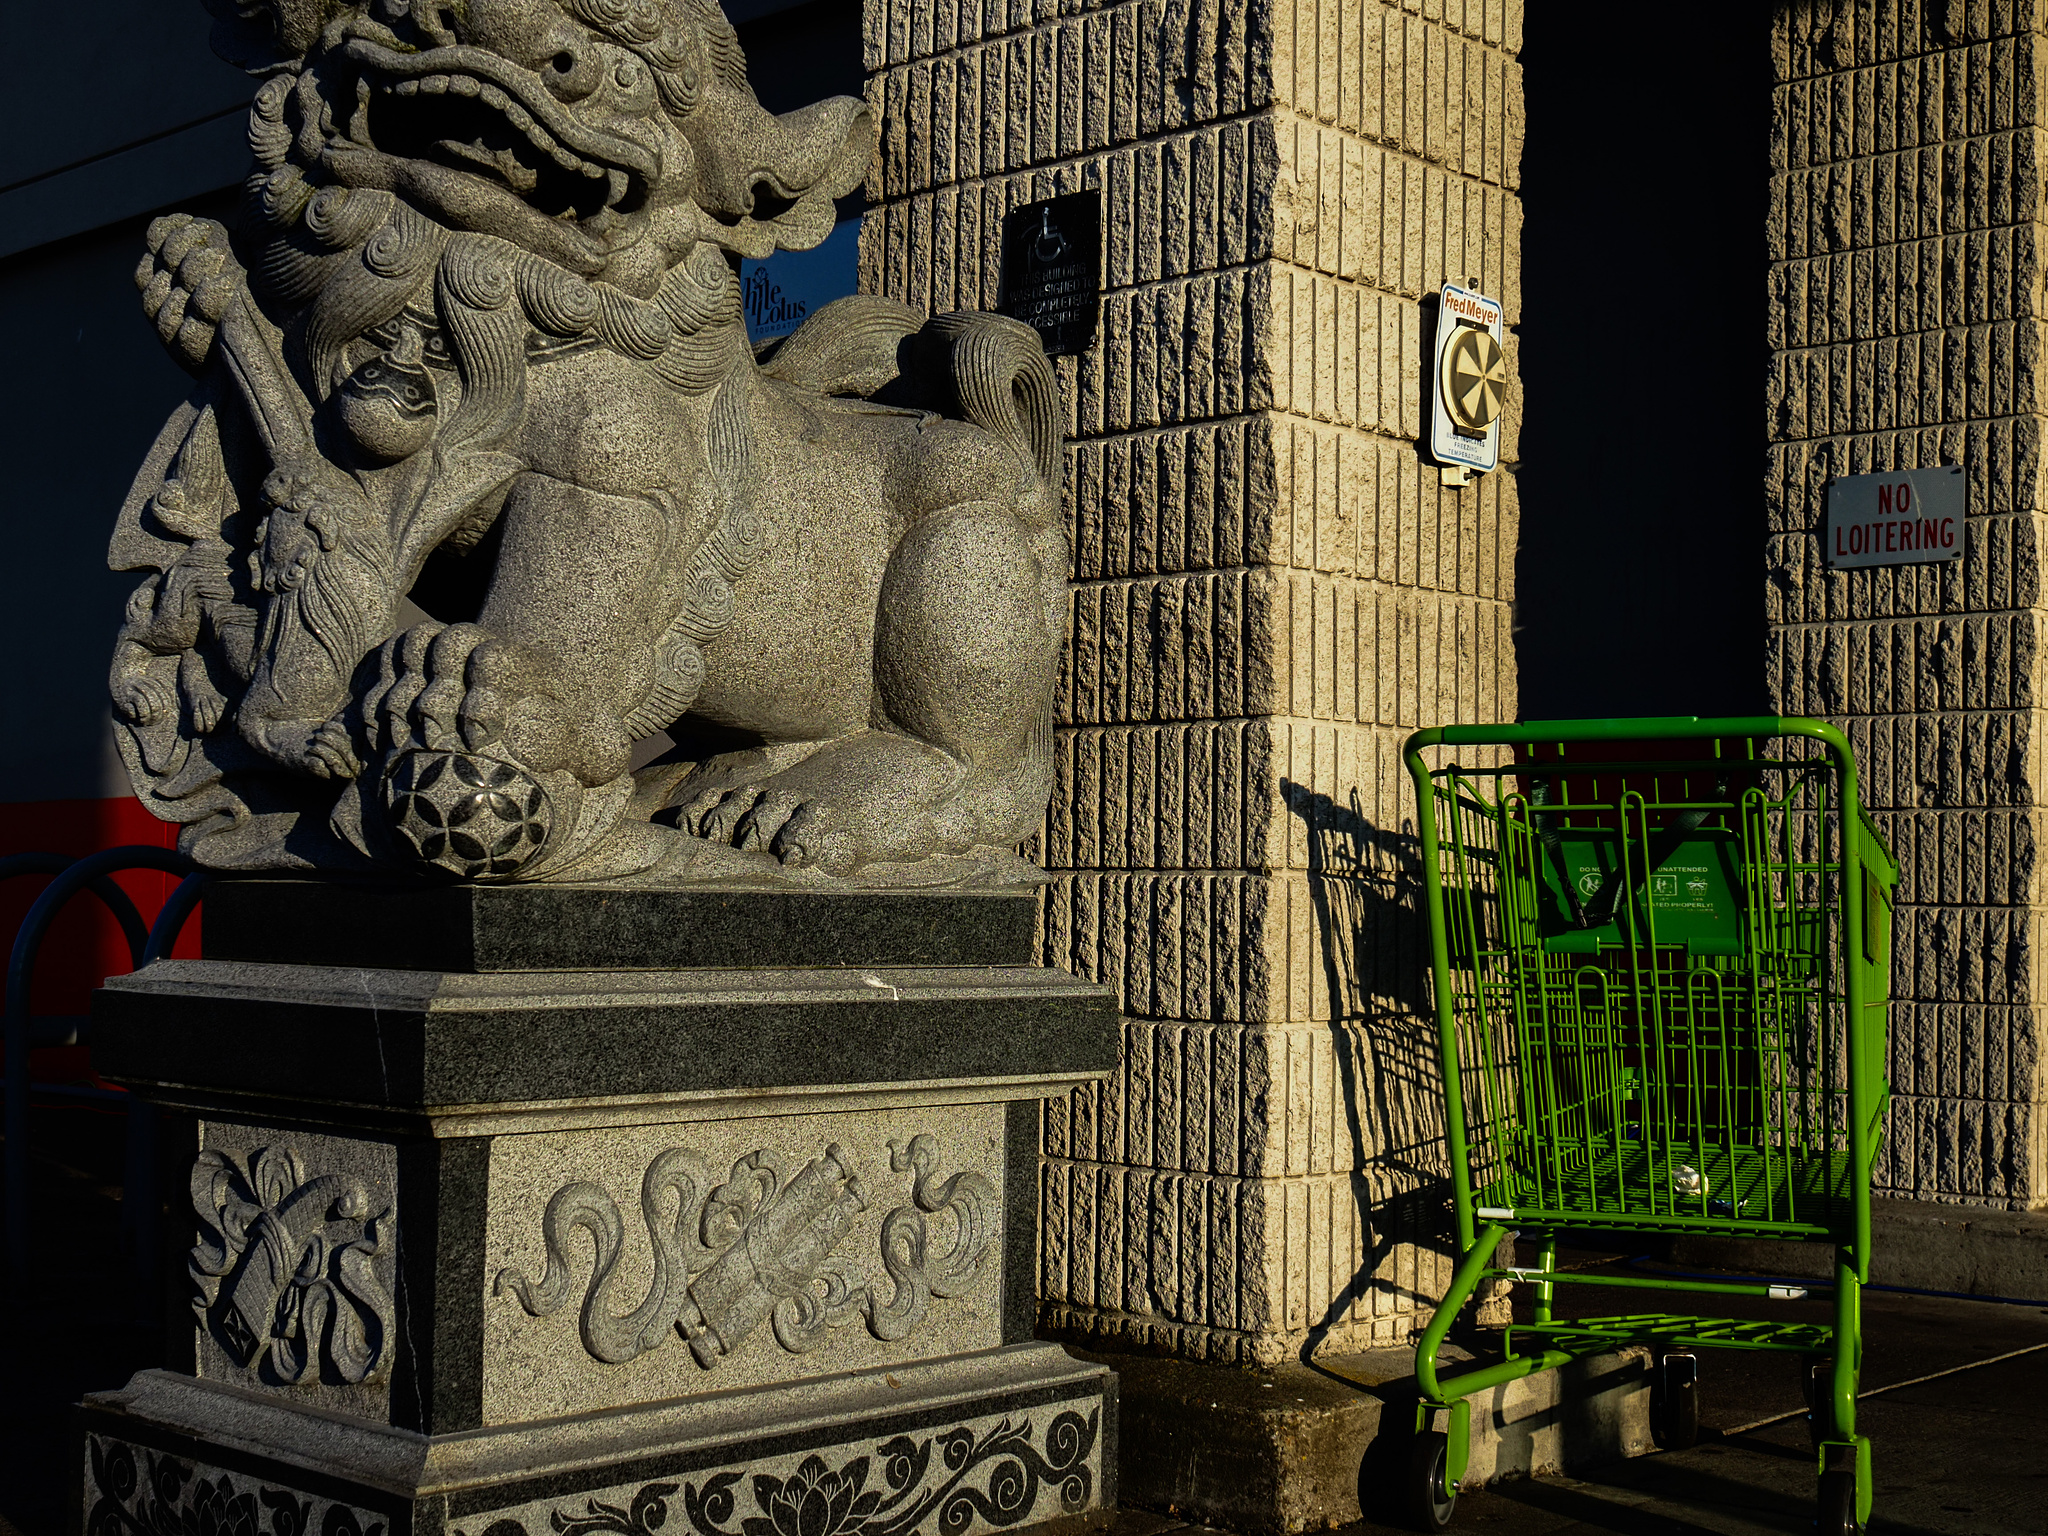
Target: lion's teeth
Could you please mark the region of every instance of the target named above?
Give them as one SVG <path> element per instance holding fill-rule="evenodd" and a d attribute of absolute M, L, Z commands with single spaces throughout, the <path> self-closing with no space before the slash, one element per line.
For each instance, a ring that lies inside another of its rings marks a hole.
<path fill-rule="evenodd" d="M 606 183 L 606 208 L 625 200 L 631 181 L 628 172 L 588 160 L 561 142 L 537 122 L 530 111 L 498 85 L 470 75 L 429 74 L 425 76 L 378 82 L 376 88 L 395 96 L 452 95 L 475 99 L 498 112 L 510 127 L 524 135 L 535 150 L 550 157 L 561 170 L 573 172 L 590 181 Z M 480 142 L 473 146 L 454 146 L 457 153 L 494 164 L 510 158 L 510 151 L 487 151 Z M 370 88 L 365 81 L 361 95 L 367 96 Z M 509 175 L 509 167 L 497 167 Z M 533 173 L 522 166 L 529 178 Z"/>

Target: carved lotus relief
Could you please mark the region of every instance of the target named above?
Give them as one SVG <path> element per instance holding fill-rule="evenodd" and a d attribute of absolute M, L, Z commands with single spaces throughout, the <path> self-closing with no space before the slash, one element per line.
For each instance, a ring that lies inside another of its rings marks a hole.
<path fill-rule="evenodd" d="M 836 1143 L 795 1172 L 772 1150 L 758 1149 L 733 1163 L 723 1180 L 716 1180 L 706 1159 L 685 1148 L 667 1148 L 648 1164 L 641 1183 L 641 1211 L 651 1247 L 652 1277 L 644 1299 L 622 1314 L 618 1273 L 626 1239 L 619 1208 L 601 1186 L 587 1180 L 565 1184 L 550 1198 L 541 1222 L 546 1265 L 538 1281 L 509 1266 L 494 1279 L 494 1295 L 513 1295 L 530 1316 L 550 1316 L 570 1303 L 580 1262 L 579 1229 L 590 1242 L 594 1260 L 581 1302 L 579 1332 L 587 1353 L 606 1364 L 621 1364 L 659 1347 L 672 1331 L 682 1337 L 699 1366 L 709 1371 L 765 1325 L 781 1349 L 808 1354 L 840 1328 L 859 1321 L 876 1340 L 908 1338 L 928 1317 L 934 1299 L 964 1295 L 980 1282 L 1001 1219 L 996 1185 L 973 1169 L 939 1179 L 939 1147 L 930 1135 L 917 1135 L 906 1145 L 890 1142 L 890 1171 L 912 1175 L 908 1198 L 881 1219 L 877 1255 L 887 1292 L 870 1284 L 866 1262 L 840 1249 L 871 1201 L 867 1186 Z M 950 1241 L 934 1246 L 933 1221 L 950 1230 Z"/>
<path fill-rule="evenodd" d="M 936 1434 L 902 1435 L 827 1452 L 762 1458 L 710 1473 L 607 1490 L 602 1496 L 550 1501 L 457 1528 L 453 1536 L 522 1536 L 548 1529 L 560 1536 L 651 1536 L 668 1529 L 689 1536 L 912 1536 L 927 1529 L 958 1536 L 1084 1513 L 1097 1496 L 1101 1410 L 1063 1407 L 1042 1415 L 1029 1413 L 953 1425 Z M 681 1503 L 681 1521 L 671 1521 L 675 1501 Z"/>
<path fill-rule="evenodd" d="M 317 1536 L 383 1536 L 387 1524 L 369 1511 L 262 1479 L 197 1463 L 99 1434 L 87 1435 L 84 1536 Z"/>

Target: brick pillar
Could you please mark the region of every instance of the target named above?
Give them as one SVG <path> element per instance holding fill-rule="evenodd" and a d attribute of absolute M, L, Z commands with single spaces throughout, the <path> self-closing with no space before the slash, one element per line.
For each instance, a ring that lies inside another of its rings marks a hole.
<path fill-rule="evenodd" d="M 1047 1327 L 1109 1347 L 1163 1345 L 1194 1359 L 1271 1361 L 1313 1347 L 1357 1348 L 1405 1339 L 1417 1300 L 1441 1288 L 1444 1187 L 1433 1032 L 1421 1021 L 1423 956 L 1413 924 L 1413 811 L 1397 748 L 1418 724 L 1515 716 L 1509 621 L 1516 511 L 1510 469 L 1455 491 L 1420 457 L 1425 298 L 1448 277 L 1500 295 L 1519 318 L 1520 0 L 1123 0 L 1087 9 L 1072 0 L 867 0 L 869 88 L 886 121 L 862 242 L 862 287 L 935 309 L 995 307 L 1002 213 L 1028 201 L 1094 186 L 1104 197 L 1104 306 L 1096 347 L 1058 365 L 1070 413 L 1066 508 L 1073 549 L 1072 632 L 1059 700 L 1059 777 L 1040 854 L 1056 876 L 1044 909 L 1047 959 L 1120 988 L 1128 1021 L 1123 1077 L 1051 1111 L 1046 1123 L 1041 1295 Z M 1502 457 L 1514 460 L 1519 403 L 1512 392 Z"/>
<path fill-rule="evenodd" d="M 1862 764 L 1866 797 L 1902 864 L 1888 1072 L 1896 1097 L 1876 1176 L 1882 1193 L 2025 1208 L 2048 1202 L 2039 963 L 2043 934 L 2035 850 L 2042 845 L 2041 658 L 2042 215 L 2048 57 L 2039 7 L 2010 0 L 1867 0 L 1861 4 L 1777 5 L 1774 16 L 1768 499 L 1770 683 L 1781 712 L 1829 716 L 1848 731 Z M 1832 475 L 1943 464 L 1966 467 L 1969 518 L 1962 562 L 1829 573 L 1821 563 L 1825 484 Z"/>

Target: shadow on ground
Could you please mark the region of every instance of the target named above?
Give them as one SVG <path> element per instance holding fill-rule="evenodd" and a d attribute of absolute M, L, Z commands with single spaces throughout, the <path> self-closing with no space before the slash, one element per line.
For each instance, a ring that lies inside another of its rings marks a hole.
<path fill-rule="evenodd" d="M 78 1450 L 71 1408 L 86 1392 L 121 1387 L 136 1370 L 160 1363 L 159 1323 L 143 1320 L 119 1235 L 125 1117 L 117 1109 L 60 1103 L 31 1110 L 31 1274 L 7 1297 L 8 1323 L 0 1335 L 0 1536 L 64 1536 L 78 1525 L 72 1505 L 79 1488 Z"/>

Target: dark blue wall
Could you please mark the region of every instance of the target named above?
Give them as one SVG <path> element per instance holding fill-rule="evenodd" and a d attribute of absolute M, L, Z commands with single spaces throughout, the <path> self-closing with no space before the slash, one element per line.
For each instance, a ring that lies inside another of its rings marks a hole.
<path fill-rule="evenodd" d="M 209 19 L 198 0 L 92 0 L 76 5 L 20 5 L 7 8 L 12 55 L 38 64 L 12 71 L 0 99 L 0 335 L 7 338 L 8 367 L 0 370 L 0 450 L 10 470 L 8 499 L 0 509 L 0 653 L 10 657 L 10 687 L 0 691 L 0 802 L 80 799 L 129 793 L 111 743 L 104 686 L 113 637 L 134 578 L 105 571 L 105 548 L 119 504 L 152 439 L 189 385 L 144 320 L 131 278 L 149 216 L 175 207 L 233 220 L 233 188 L 248 163 L 242 122 L 253 83 L 208 50 Z M 861 89 L 860 0 L 734 0 L 743 42 L 763 101 L 778 110 Z"/>
<path fill-rule="evenodd" d="M 1540 3 L 1526 14 L 1522 373 L 1526 404 L 1520 470 L 1521 550 L 1518 568 L 1518 655 L 1524 718 L 1761 712 L 1764 708 L 1764 505 L 1767 138 L 1771 115 L 1765 8 Z M 1633 319 L 1615 297 L 1626 288 L 1647 300 Z"/>

